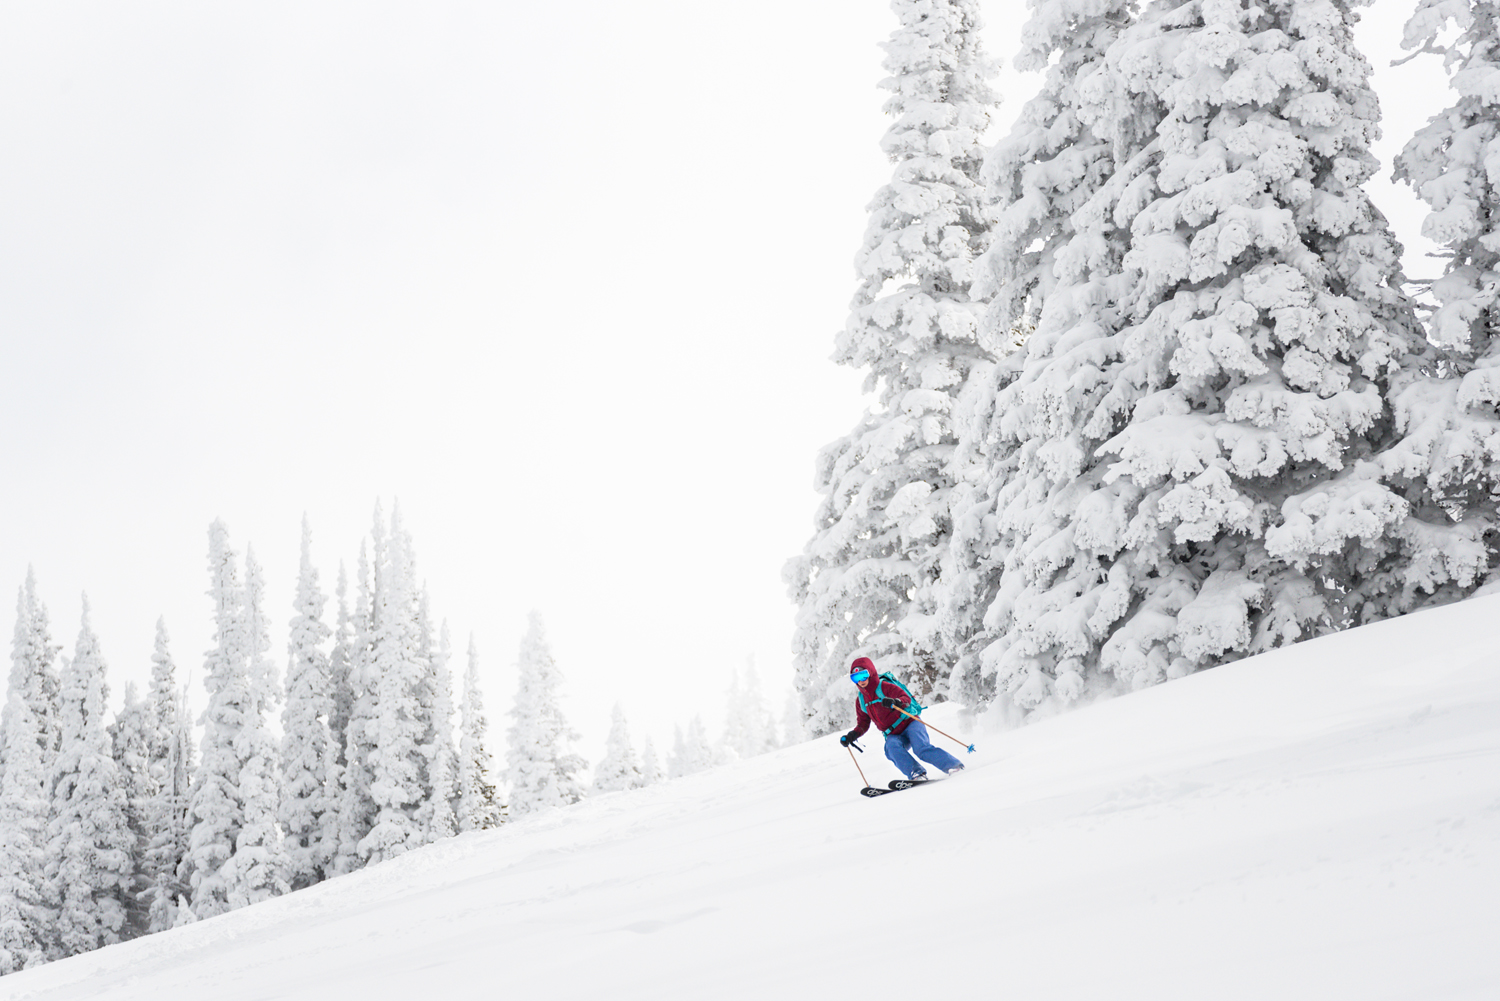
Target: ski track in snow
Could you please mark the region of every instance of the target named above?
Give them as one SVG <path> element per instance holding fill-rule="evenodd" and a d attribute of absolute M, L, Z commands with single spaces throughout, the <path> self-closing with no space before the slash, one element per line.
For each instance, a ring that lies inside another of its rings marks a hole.
<path fill-rule="evenodd" d="M 0 999 L 408 999 L 458 995 L 557 999 L 921 997 L 1088 999 L 1500 999 L 1500 622 L 1500 595 L 1332 636 L 1005 732 L 947 706 L 927 713 L 938 726 L 978 742 L 966 773 L 916 794 L 864 799 L 846 754 L 833 737 L 634 793 L 615 793 L 490 831 L 463 836 L 273 902 L 1 979 Z M 895 773 L 874 748 L 859 759 L 874 784 Z"/>

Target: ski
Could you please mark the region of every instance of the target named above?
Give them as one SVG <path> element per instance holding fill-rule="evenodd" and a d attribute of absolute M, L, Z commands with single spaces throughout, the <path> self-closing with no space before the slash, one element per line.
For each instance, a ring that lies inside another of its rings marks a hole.
<path fill-rule="evenodd" d="M 871 798 L 905 790 L 915 786 L 925 784 L 929 780 L 923 779 L 914 780 L 906 779 L 891 780 L 887 788 L 865 787 L 860 790 L 862 795 Z"/>

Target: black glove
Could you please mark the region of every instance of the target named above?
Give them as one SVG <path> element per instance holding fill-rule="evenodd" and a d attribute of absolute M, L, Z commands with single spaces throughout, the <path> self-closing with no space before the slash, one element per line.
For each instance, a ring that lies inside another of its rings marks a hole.
<path fill-rule="evenodd" d="M 894 699 L 889 697 L 884 697 L 879 700 L 881 705 L 887 708 L 892 708 L 896 707 L 896 703 Z"/>
<path fill-rule="evenodd" d="M 840 737 L 840 741 L 841 745 L 846 747 L 856 739 L 857 735 L 854 731 L 852 731 Z"/>

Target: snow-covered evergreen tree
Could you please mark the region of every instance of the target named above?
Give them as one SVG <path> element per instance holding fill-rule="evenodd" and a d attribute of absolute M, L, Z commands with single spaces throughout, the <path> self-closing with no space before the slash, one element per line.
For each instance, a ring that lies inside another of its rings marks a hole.
<path fill-rule="evenodd" d="M 27 576 L 18 594 L 16 622 L 13 637 L 9 691 L 16 692 L 30 711 L 33 730 L 40 749 L 43 774 L 50 775 L 59 740 L 59 678 L 55 662 L 61 647 L 52 641 L 47 609 L 38 596 L 34 573 L 29 567 Z M 13 710 L 8 698 L 6 704 L 0 707 L 0 736 L 4 733 Z M 6 742 L 0 738 L 0 774 L 3 774 Z"/>
<path fill-rule="evenodd" d="M 665 776 L 651 737 L 647 735 L 644 739 L 642 747 L 640 769 L 642 786 L 648 786 L 653 785 L 663 780 Z"/>
<path fill-rule="evenodd" d="M 612 712 L 611 726 L 607 737 L 604 756 L 596 766 L 593 781 L 593 791 L 597 793 L 611 792 L 639 788 L 645 785 L 639 760 L 631 743 L 627 724 L 622 706 L 616 702 Z"/>
<path fill-rule="evenodd" d="M 191 902 L 196 918 L 209 917 L 229 911 L 228 888 L 220 871 L 231 856 L 243 819 L 239 782 L 242 761 L 236 747 L 244 716 L 249 710 L 247 643 L 244 630 L 243 592 L 235 552 L 229 547 L 227 528 L 217 519 L 210 527 L 209 567 L 215 626 L 214 645 L 206 657 L 204 682 L 209 702 L 202 718 L 201 761 L 190 792 L 190 851 L 187 866 L 192 888 Z"/>
<path fill-rule="evenodd" d="M 738 672 L 733 676 L 726 710 L 726 722 L 724 742 L 735 758 L 744 759 L 754 757 L 774 749 L 779 745 L 776 722 L 765 702 L 753 657 L 747 660 L 742 684 Z"/>
<path fill-rule="evenodd" d="M 452 836 L 458 832 L 456 813 L 459 781 L 458 752 L 453 739 L 454 705 L 450 664 L 452 657 L 451 639 L 447 622 L 442 622 L 436 647 L 430 641 L 430 616 L 427 593 L 424 587 L 419 608 L 419 628 L 424 638 L 423 660 L 427 668 L 423 691 L 431 706 L 423 753 L 426 765 L 425 799 L 420 811 L 426 840 L 435 841 Z"/>
<path fill-rule="evenodd" d="M 726 694 L 725 727 L 720 741 L 721 755 L 725 760 L 736 760 L 749 755 L 745 753 L 750 725 L 744 713 L 744 695 L 740 683 L 738 670 L 731 666 L 730 681 Z"/>
<path fill-rule="evenodd" d="M 548 645 L 539 613 L 531 612 L 528 631 L 520 644 L 517 693 L 511 716 L 514 722 L 508 733 L 507 777 L 510 790 L 509 810 L 517 817 L 578 802 L 583 796 L 583 788 L 577 774 L 587 767 L 586 762 L 569 748 L 579 737 L 565 721 L 558 699 L 563 678 Z"/>
<path fill-rule="evenodd" d="M 22 689 L 12 688 L 7 695 L 6 727 L 0 737 L 4 742 L 7 766 L 0 778 L 0 976 L 45 962 L 54 923 L 44 871 L 48 814 L 47 779 L 36 719 Z"/>
<path fill-rule="evenodd" d="M 286 696 L 282 719 L 280 826 L 285 839 L 289 884 L 293 890 L 312 885 L 331 875 L 337 836 L 337 763 L 328 724 L 333 711 L 333 678 L 324 645 L 331 632 L 321 619 L 327 598 L 321 591 L 318 572 L 311 559 L 311 529 L 304 515 L 298 580 L 293 605 L 295 613 L 289 628 Z"/>
<path fill-rule="evenodd" d="M 426 842 L 418 812 L 425 797 L 422 743 L 427 734 L 428 711 L 420 704 L 420 689 L 427 673 L 419 655 L 414 574 L 409 540 L 397 509 L 393 512 L 388 549 L 388 565 L 376 564 L 375 619 L 371 665 L 375 707 L 369 753 L 370 795 L 376 809 L 373 826 L 358 847 L 368 863 L 376 863 L 402 854 Z"/>
<path fill-rule="evenodd" d="M 780 746 L 789 747 L 806 741 L 808 737 L 805 721 L 805 709 L 796 691 L 788 692 L 781 719 L 781 739 Z"/>
<path fill-rule="evenodd" d="M 337 616 L 333 637 L 334 642 L 329 657 L 329 667 L 332 696 L 332 705 L 328 725 L 330 738 L 336 751 L 336 761 L 341 773 L 345 763 L 346 734 L 354 699 L 350 679 L 355 633 L 347 599 L 348 583 L 345 565 L 340 561 L 336 590 Z M 342 793 L 342 776 L 339 793 Z"/>
<path fill-rule="evenodd" d="M 679 726 L 675 730 L 674 745 L 667 762 L 667 773 L 670 778 L 677 778 L 693 774 L 708 769 L 716 763 L 713 746 L 708 737 L 706 729 L 700 716 L 695 715 L 689 724 L 685 733 Z"/>
<path fill-rule="evenodd" d="M 166 783 L 168 748 L 174 734 L 178 728 L 181 694 L 176 678 L 176 668 L 169 649 L 170 639 L 163 617 L 159 617 L 156 626 L 150 683 L 146 699 L 147 766 L 154 789 L 159 789 Z"/>
<path fill-rule="evenodd" d="M 999 206 L 990 246 L 977 265 L 972 295 L 989 301 L 981 336 L 1000 359 L 994 366 L 977 366 L 957 406 L 958 444 L 949 466 L 957 481 L 951 503 L 953 527 L 941 574 L 940 622 L 955 660 L 945 686 L 949 697 L 970 705 L 993 693 L 993 678 L 982 679 L 974 653 L 993 639 L 983 623 L 1005 571 L 1007 548 L 1030 513 L 1032 482 L 1017 474 L 1021 463 L 1054 461 L 1017 448 L 1015 436 L 998 433 L 1010 401 L 999 392 L 1016 379 L 1031 350 L 1042 357 L 1059 331 L 1080 328 L 1102 296 L 1097 279 L 1119 272 L 1129 230 L 1116 222 L 1106 184 L 1142 141 L 1129 124 L 1153 121 L 1151 110 L 1133 108 L 1131 95 L 1115 90 L 1103 58 L 1120 31 L 1131 22 L 1136 4 L 1130 0 L 1034 0 L 1031 15 L 1021 29 L 1017 68 L 1045 74 L 1040 92 L 1026 104 L 1008 134 L 988 153 L 982 172 L 991 199 Z M 1083 354 L 1074 363 L 1080 371 L 1057 395 L 1099 393 L 1105 381 Z M 1021 351 L 1014 330 L 1033 330 L 1046 308 L 1049 312 L 1043 335 Z M 1110 100 L 1119 102 L 1112 112 L 1104 113 Z"/>
<path fill-rule="evenodd" d="M 689 763 L 690 758 L 681 725 L 675 723 L 674 728 L 673 743 L 666 756 L 666 774 L 668 778 L 673 779 L 681 777 L 687 773 L 684 769 Z"/>
<path fill-rule="evenodd" d="M 352 618 L 347 678 L 350 706 L 345 735 L 341 794 L 339 804 L 339 841 L 333 869 L 339 874 L 355 871 L 366 863 L 359 846 L 374 824 L 375 806 L 370 793 L 371 776 L 369 758 L 374 738 L 373 722 L 377 710 L 371 654 L 375 629 L 372 570 L 366 547 L 362 542 L 357 567 L 356 607 Z M 377 563 L 384 560 L 384 519 L 377 505 L 373 537 Z"/>
<path fill-rule="evenodd" d="M 121 708 L 107 729 L 110 739 L 112 752 L 133 809 L 154 794 L 154 783 L 149 771 L 150 719 L 150 706 L 140 695 L 134 681 L 126 681 Z"/>
<path fill-rule="evenodd" d="M 891 182 L 872 200 L 865 242 L 855 261 L 861 283 L 834 358 L 867 371 L 867 388 L 878 393 L 878 409 L 868 412 L 849 436 L 826 447 L 818 457 L 815 484 L 824 497 L 816 517 L 816 533 L 801 556 L 789 562 L 784 573 L 799 612 L 794 640 L 795 684 L 809 711 L 809 728 L 821 735 L 842 724 L 843 677 L 851 655 L 868 652 L 885 668 L 900 671 L 921 693 L 932 687 L 946 658 L 937 626 L 937 583 L 951 525 L 947 505 L 953 482 L 947 466 L 956 441 L 953 407 L 975 364 L 988 356 L 979 339 L 979 309 L 970 294 L 975 259 L 983 251 L 991 219 L 979 178 L 983 134 L 995 101 L 986 80 L 992 68 L 980 49 L 978 0 L 892 0 L 900 25 L 886 44 L 889 98 L 884 109 L 896 118 L 881 146 L 896 165 Z"/>
<path fill-rule="evenodd" d="M 264 573 L 247 545 L 244 611 L 246 616 L 245 635 L 248 641 L 248 699 L 238 741 L 244 757 L 239 779 L 243 823 L 235 839 L 234 851 L 222 871 L 228 887 L 228 902 L 231 910 L 288 892 L 286 877 L 288 865 L 277 821 L 281 773 L 279 748 L 267 723 L 281 695 L 271 654 L 268 622 L 264 614 Z"/>
<path fill-rule="evenodd" d="M 193 777 L 193 735 L 185 688 L 177 689 L 174 669 L 169 656 L 164 625 L 158 621 L 157 670 L 153 675 L 150 702 L 156 733 L 164 735 L 159 744 L 153 740 L 149 765 L 157 787 L 157 795 L 149 806 L 148 844 L 144 867 L 149 883 L 146 893 L 149 932 L 161 932 L 179 923 L 191 890 L 191 822 L 189 806 Z M 158 693 L 169 691 L 175 696 L 169 708 L 159 707 Z"/>
<path fill-rule="evenodd" d="M 1492 584 L 1500 575 L 1500 529 L 1494 513 L 1500 501 L 1500 338 L 1500 82 L 1500 4 L 1493 0 L 1422 0 L 1406 27 L 1405 46 L 1443 54 L 1457 99 L 1420 129 L 1397 159 L 1395 175 L 1409 182 L 1431 209 L 1423 223 L 1423 234 L 1443 247 L 1444 271 L 1430 286 L 1436 305 L 1427 328 L 1438 360 L 1421 377 L 1409 379 L 1395 397 L 1397 427 L 1408 432 L 1405 447 L 1384 456 L 1383 468 L 1392 479 L 1405 482 L 1412 513 L 1403 528 L 1418 567 L 1430 575 L 1407 585 L 1445 597 L 1465 595 L 1481 570 Z M 1445 38 L 1450 21 L 1459 30 L 1455 38 Z"/>
<path fill-rule="evenodd" d="M 189 844 L 188 801 L 192 775 L 192 725 L 185 703 L 185 690 L 178 687 L 164 618 L 157 621 L 151 680 L 145 704 L 146 722 L 146 766 L 153 794 L 143 809 L 147 841 L 140 868 L 146 886 L 141 898 L 147 913 L 147 931 L 154 933 L 174 926 L 176 899 L 189 893 L 186 865 Z"/>
<path fill-rule="evenodd" d="M 685 742 L 688 754 L 688 773 L 705 770 L 721 762 L 715 756 L 713 743 L 709 738 L 707 729 L 700 715 L 695 715 L 688 725 Z"/>
<path fill-rule="evenodd" d="M 52 889 L 44 871 L 49 843 L 50 787 L 59 733 L 59 678 L 54 666 L 59 648 L 52 643 L 45 607 L 37 595 L 34 573 L 28 568 L 27 578 L 19 591 L 6 700 L 0 707 L 0 975 L 39 964 L 57 952 L 54 936 L 56 917 Z"/>
<path fill-rule="evenodd" d="M 1406 26 L 1403 46 L 1443 55 L 1457 99 L 1418 130 L 1396 161 L 1396 177 L 1407 181 L 1431 209 L 1423 223 L 1423 235 L 1445 248 L 1445 274 L 1431 286 L 1438 305 L 1431 322 L 1431 339 L 1469 361 L 1468 370 L 1494 367 L 1482 362 L 1500 340 L 1500 166 L 1500 43 L 1500 4 L 1493 0 L 1421 0 Z M 1494 407 L 1494 389 L 1486 397 L 1476 385 L 1464 395 L 1480 405 Z M 1450 25 L 1458 29 L 1457 38 L 1443 38 Z"/>
<path fill-rule="evenodd" d="M 227 528 L 217 519 L 210 527 L 210 595 L 215 605 L 215 642 L 205 659 L 205 684 L 209 701 L 203 717 L 202 762 L 196 773 L 190 796 L 190 846 L 188 859 L 194 916 L 204 919 L 285 891 L 284 862 L 276 830 L 276 748 L 264 720 L 272 705 L 269 646 L 259 608 L 261 587 L 259 569 L 247 560 L 247 581 L 241 585 L 236 555 L 229 545 Z"/>
<path fill-rule="evenodd" d="M 58 907 L 53 934 L 62 955 L 75 955 L 123 940 L 134 872 L 134 836 L 130 830 L 125 788 L 112 756 L 104 720 L 108 694 L 103 656 L 91 627 L 88 602 L 85 596 L 80 631 L 73 658 L 61 672 L 59 695 L 60 748 L 53 766 L 51 782 L 52 807 L 48 825 L 45 874 Z"/>
<path fill-rule="evenodd" d="M 983 695 L 998 690 L 1023 709 L 1078 697 L 1094 681 L 1137 687 L 1340 626 L 1389 602 L 1409 585 L 1411 548 L 1399 528 L 1409 509 L 1380 461 L 1397 443 L 1387 403 L 1422 347 L 1399 287 L 1398 247 L 1361 186 L 1376 168 L 1368 149 L 1379 116 L 1365 61 L 1352 44 L 1350 7 L 1328 0 L 1265 3 L 1157 1 L 1109 43 L 1102 71 L 1077 72 L 1083 143 L 1112 142 L 1111 177 L 1061 222 L 1002 253 L 1023 254 L 1042 246 L 1054 260 L 1035 332 L 1020 363 L 996 382 L 990 422 L 977 431 L 992 459 L 985 475 L 996 485 L 988 533 L 963 533 L 972 564 L 997 569 L 976 596 L 984 608 L 973 642 L 975 672 L 951 686 Z M 996 266 L 1003 274 L 1027 274 L 1025 260 Z"/>
<path fill-rule="evenodd" d="M 131 855 L 134 867 L 130 890 L 126 897 L 126 921 L 122 933 L 122 938 L 132 938 L 148 932 L 149 920 L 147 894 L 151 884 L 146 853 L 149 842 L 149 820 L 150 806 L 157 793 L 149 762 L 150 729 L 151 723 L 148 704 L 140 698 L 134 682 L 126 682 L 122 707 L 108 730 L 112 754 L 125 796 L 128 825 L 132 840 Z"/>
<path fill-rule="evenodd" d="M 486 742 L 487 724 L 479 682 L 477 645 L 472 634 L 469 639 L 460 713 L 460 740 L 458 752 L 458 799 L 456 809 L 456 824 L 459 832 L 493 828 L 501 823 L 502 813 L 492 778 L 494 765 Z"/>

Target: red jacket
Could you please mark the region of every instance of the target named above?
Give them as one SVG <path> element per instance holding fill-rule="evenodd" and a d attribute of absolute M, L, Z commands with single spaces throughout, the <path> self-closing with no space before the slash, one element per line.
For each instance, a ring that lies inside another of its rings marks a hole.
<path fill-rule="evenodd" d="M 868 712 L 860 706 L 860 699 L 856 697 L 857 724 L 850 737 L 856 739 L 868 730 L 872 722 L 881 732 L 893 735 L 902 733 L 911 723 L 911 718 L 892 708 L 880 704 L 879 700 L 883 697 L 891 698 L 898 706 L 910 710 L 911 700 L 901 688 L 875 676 L 872 671 L 872 676 L 860 689 L 868 706 Z"/>

